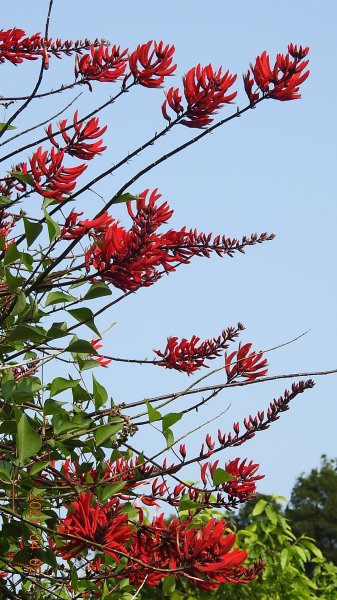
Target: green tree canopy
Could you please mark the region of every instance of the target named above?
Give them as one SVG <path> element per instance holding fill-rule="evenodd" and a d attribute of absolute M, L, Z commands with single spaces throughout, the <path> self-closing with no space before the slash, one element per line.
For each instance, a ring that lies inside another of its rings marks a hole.
<path fill-rule="evenodd" d="M 291 521 L 293 529 L 296 535 L 304 534 L 314 538 L 325 556 L 335 564 L 337 564 L 337 459 L 328 459 L 324 454 L 321 458 L 321 465 L 319 469 L 312 469 L 308 475 L 302 474 L 297 480 L 292 492 L 290 502 L 286 510 L 286 517 Z"/>

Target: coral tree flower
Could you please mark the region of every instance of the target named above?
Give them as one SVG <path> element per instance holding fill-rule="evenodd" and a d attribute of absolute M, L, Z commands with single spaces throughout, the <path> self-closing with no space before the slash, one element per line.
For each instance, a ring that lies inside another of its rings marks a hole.
<path fill-rule="evenodd" d="M 151 40 L 145 44 L 139 45 L 135 51 L 130 54 L 129 61 L 130 70 L 136 82 L 145 87 L 161 87 L 164 82 L 165 77 L 173 74 L 176 68 L 176 64 L 172 65 L 175 46 L 167 44 L 165 47 L 163 41 L 157 42 Z"/>
<path fill-rule="evenodd" d="M 105 367 L 109 365 L 112 361 L 112 359 L 106 359 L 102 356 L 98 356 L 97 358 L 97 362 L 101 365 L 99 366 Z M 99 344 L 100 340 L 100 338 L 96 338 L 98 339 L 95 339 L 90 342 L 94 350 L 98 351 L 101 347 L 102 349 L 102 344 Z"/>
<path fill-rule="evenodd" d="M 229 355 L 225 354 L 225 367 L 227 375 L 227 381 L 229 382 L 239 376 L 244 377 L 252 381 L 259 377 L 261 377 L 267 373 L 269 369 L 263 369 L 267 364 L 267 359 L 262 360 L 263 352 L 261 351 L 257 353 L 255 351 L 250 352 L 252 345 L 250 342 L 242 346 L 239 343 L 239 349 Z"/>
<path fill-rule="evenodd" d="M 126 203 L 128 213 L 132 220 L 132 226 L 128 231 L 111 217 L 104 219 L 98 217 L 99 226 L 94 225 L 96 220 L 79 222 L 77 227 L 72 221 L 69 231 L 63 230 L 63 236 L 68 238 L 79 237 L 86 233 L 90 223 L 90 235 L 94 241 L 85 254 L 86 271 L 96 270 L 97 279 L 108 281 L 125 292 L 134 291 L 143 286 L 150 286 L 160 279 L 164 274 L 172 272 L 181 264 L 188 264 L 193 256 L 209 257 L 213 251 L 220 256 L 227 254 L 231 256 L 237 251 L 244 252 L 245 246 L 263 242 L 275 236 L 264 233 L 259 237 L 254 233 L 250 238 L 245 236 L 240 240 L 227 238 L 219 235 L 212 239 L 212 234 L 199 233 L 195 230 L 187 231 L 185 227 L 178 231 L 171 229 L 162 233 L 157 230 L 170 219 L 173 213 L 167 203 L 156 204 L 160 196 L 155 188 L 150 194 L 148 189 L 139 195 L 135 204 L 136 210 L 131 207 L 135 206 L 130 201 Z"/>
<path fill-rule="evenodd" d="M 285 101 L 302 98 L 299 92 L 300 86 L 307 78 L 310 72 L 309 70 L 305 71 L 309 61 L 304 59 L 307 55 L 309 51 L 309 47 L 303 48 L 293 44 L 288 44 L 288 53 L 285 55 L 278 53 L 272 69 L 270 63 L 270 58 L 266 51 L 262 52 L 256 59 L 255 66 L 251 65 L 251 69 L 243 76 L 244 82 L 245 90 L 252 105 L 260 99 L 259 89 L 265 98 L 273 98 L 281 101 Z M 254 82 L 258 89 L 253 91 Z"/>
<path fill-rule="evenodd" d="M 165 119 L 171 120 L 167 112 L 167 104 L 176 114 L 183 113 L 184 119 L 179 122 L 189 127 L 196 128 L 202 128 L 210 124 L 213 120 L 212 115 L 216 113 L 224 104 L 229 103 L 236 97 L 237 92 L 226 93 L 236 80 L 237 75 L 230 75 L 228 70 L 224 75 L 221 68 L 215 72 L 211 64 L 203 68 L 199 63 L 197 66 L 189 70 L 183 78 L 184 93 L 187 104 L 187 108 L 184 112 L 181 103 L 181 97 L 178 89 L 170 88 L 166 95 L 166 99 L 162 107 L 162 112 Z"/>
<path fill-rule="evenodd" d="M 200 338 L 194 335 L 189 342 L 185 337 L 179 342 L 177 337 L 172 337 L 168 338 L 166 347 L 164 351 L 156 350 L 154 352 L 163 359 L 157 363 L 158 365 L 190 374 L 194 372 L 205 365 L 205 360 L 211 360 L 221 355 L 222 350 L 228 347 L 228 343 L 236 338 L 238 334 L 244 327 L 239 323 L 237 328 L 229 328 L 222 331 L 221 335 L 217 338 L 209 339 L 199 344 Z"/>
<path fill-rule="evenodd" d="M 106 546 L 104 551 L 118 561 L 119 561 L 118 555 L 113 551 L 116 550 L 125 553 L 127 552 L 125 545 L 130 538 L 132 532 L 131 528 L 128 524 L 128 515 L 120 513 L 120 509 L 114 505 L 113 501 L 102 506 L 98 501 L 94 505 L 94 496 L 90 491 L 79 495 L 78 501 L 72 502 L 72 507 L 65 518 L 58 527 L 59 533 L 66 533 L 87 539 L 88 541 L 72 539 L 67 543 L 57 549 L 60 555 L 66 560 L 79 555 L 84 549 L 89 548 L 95 549 L 95 547 L 90 545 L 90 541 Z"/>
<path fill-rule="evenodd" d="M 93 220 L 87 219 L 78 221 L 78 217 L 82 215 L 84 212 L 78 213 L 72 211 L 65 220 L 65 224 L 61 232 L 61 237 L 64 239 L 76 239 L 86 234 L 94 232 L 93 235 L 96 236 L 101 235 L 108 226 L 113 223 L 113 219 L 106 211 L 99 217 Z"/>
<path fill-rule="evenodd" d="M 58 127 L 66 146 L 63 150 L 68 154 L 83 160 L 91 160 L 98 154 L 102 153 L 106 148 L 106 146 L 102 146 L 103 139 L 93 142 L 90 140 L 95 140 L 102 135 L 106 131 L 107 127 L 99 128 L 99 119 L 96 117 L 91 119 L 85 124 L 82 122 L 78 124 L 78 111 L 76 111 L 73 118 L 73 127 L 74 133 L 71 138 L 65 130 L 67 125 L 67 119 L 60 121 Z M 51 143 L 59 150 L 61 149 L 54 137 L 51 124 L 45 129 Z"/>
<path fill-rule="evenodd" d="M 86 54 L 80 58 L 76 57 L 75 70 L 75 74 L 76 78 L 82 76 L 85 83 L 94 80 L 102 82 L 113 82 L 119 79 L 124 75 L 127 64 L 127 56 L 128 48 L 120 52 L 120 47 L 115 45 L 111 47 L 107 46 L 102 43 L 97 47 L 91 45 L 90 54 Z M 89 83 L 90 91 L 91 87 Z"/>
<path fill-rule="evenodd" d="M 43 151 L 41 145 L 34 153 L 30 159 L 30 163 L 33 180 L 36 191 L 46 198 L 50 198 L 62 202 L 64 199 L 64 195 L 70 195 L 76 186 L 76 179 L 86 170 L 86 165 L 79 165 L 75 167 L 67 168 L 63 167 L 63 162 L 65 151 L 56 151 L 54 147 L 49 151 Z"/>
<path fill-rule="evenodd" d="M 174 574 L 188 577 L 198 588 L 211 591 L 217 589 L 223 582 L 240 583 L 247 583 L 257 576 L 262 570 L 264 565 L 256 562 L 253 567 L 246 567 L 242 564 L 247 558 L 247 551 L 236 548 L 232 550 L 236 537 L 233 533 L 226 533 L 226 523 L 213 518 L 205 525 L 198 525 L 198 529 L 194 529 L 189 519 L 182 521 L 177 518 L 171 520 L 169 524 L 165 524 L 164 515 L 154 518 L 151 526 L 140 528 L 138 533 L 133 539 L 129 551 L 132 555 L 148 565 L 149 569 L 135 565 L 129 573 L 124 571 L 124 576 L 129 575 L 132 585 L 139 585 L 147 574 L 146 584 L 150 586 L 158 585 L 167 574 L 153 571 L 149 566 L 153 564 L 161 568 L 171 569 Z M 175 574 L 174 569 L 180 569 Z"/>

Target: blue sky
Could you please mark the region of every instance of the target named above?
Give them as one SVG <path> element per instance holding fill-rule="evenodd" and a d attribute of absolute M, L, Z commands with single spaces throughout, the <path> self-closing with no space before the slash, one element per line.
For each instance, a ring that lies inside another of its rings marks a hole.
<path fill-rule="evenodd" d="M 152 287 L 128 298 L 98 324 L 104 329 L 113 321 L 118 322 L 103 338 L 106 353 L 124 357 L 152 357 L 152 349 L 165 347 L 167 336 L 211 338 L 240 320 L 247 326 L 241 341 L 251 341 L 257 350 L 277 346 L 310 329 L 306 337 L 269 354 L 270 375 L 337 368 L 336 343 L 336 127 L 335 104 L 337 88 L 335 73 L 337 4 L 332 0 L 319 3 L 311 1 L 255 2 L 169 3 L 147 2 L 122 4 L 76 0 L 66 3 L 55 0 L 50 29 L 51 37 L 72 38 L 101 37 L 131 49 L 150 38 L 176 44 L 177 76 L 166 85 L 180 84 L 180 76 L 197 63 L 209 64 L 237 73 L 238 107 L 246 106 L 241 75 L 264 49 L 273 57 L 278 52 L 286 52 L 288 42 L 310 45 L 310 77 L 302 87 L 303 99 L 285 103 L 269 100 L 149 173 L 129 190 L 135 193 L 156 186 L 175 211 L 171 227 L 186 226 L 236 237 L 255 232 L 275 232 L 275 241 L 248 249 L 247 254 L 223 259 L 197 259 Z M 336 457 L 336 376 L 315 378 L 316 387 L 297 398 L 275 425 L 240 448 L 223 454 L 223 461 L 238 456 L 259 462 L 266 477 L 259 483 L 259 491 L 288 496 L 297 475 L 317 465 L 321 454 Z M 101 124 L 108 124 L 108 149 L 93 169 L 104 170 L 164 126 L 160 108 L 165 91 L 139 88 L 101 114 Z M 174 430 L 177 436 L 230 407 L 218 423 L 205 427 L 186 440 L 189 454 L 199 447 L 207 432 L 215 435 L 218 427 L 229 432 L 233 422 L 264 408 L 285 389 L 286 381 L 277 381 L 222 394 Z M 117 403 L 183 389 L 193 378 L 154 367 L 126 367 L 116 364 L 99 373 Z M 150 161 L 194 134 L 179 126 L 160 142 L 128 165 L 123 171 L 99 183 L 96 190 L 109 199 L 120 185 Z M 21 27 L 29 33 L 43 30 L 47 1 L 36 0 L 9 5 L 2 17 L 2 28 Z M 6 78 L 2 80 L 1 95 L 30 93 L 38 68 L 37 62 L 17 67 L 3 66 Z M 75 95 L 74 90 L 51 98 L 46 103 L 36 100 L 16 123 L 21 128 L 61 110 Z M 73 57 L 62 61 L 52 60 L 43 85 L 45 90 L 73 80 Z M 77 104 L 81 114 L 118 91 L 116 85 L 96 84 L 92 94 L 85 88 Z M 162 437 L 153 430 L 138 434 L 138 447 L 155 449 L 162 445 Z M 91 193 L 75 204 L 89 216 L 96 213 L 97 199 Z M 120 206 L 113 211 L 118 218 L 124 218 L 126 207 Z M 225 107 L 220 116 L 229 115 L 237 107 Z M 173 410 L 184 408 L 186 400 L 178 400 Z M 221 371 L 211 381 L 224 382 Z M 222 358 L 210 366 L 222 366 Z M 11 115 L 11 106 L 3 117 Z"/>

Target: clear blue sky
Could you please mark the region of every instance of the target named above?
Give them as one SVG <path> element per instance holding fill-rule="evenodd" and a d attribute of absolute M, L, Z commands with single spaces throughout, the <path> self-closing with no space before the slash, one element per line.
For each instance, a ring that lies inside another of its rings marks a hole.
<path fill-rule="evenodd" d="M 337 3 L 330 1 L 269 2 L 178 2 L 160 3 L 152 1 L 122 3 L 55 0 L 50 29 L 51 36 L 72 39 L 102 37 L 129 49 L 152 38 L 175 44 L 178 67 L 174 84 L 192 65 L 211 63 L 237 73 L 238 106 L 244 107 L 246 100 L 240 75 L 265 48 L 274 57 L 277 52 L 286 52 L 288 42 L 310 45 L 310 77 L 302 88 L 303 100 L 283 103 L 269 100 L 142 178 L 130 192 L 157 187 L 175 210 L 172 226 L 184 226 L 235 236 L 266 231 L 276 233 L 276 240 L 247 250 L 247 254 L 230 259 L 197 259 L 166 279 L 119 304 L 109 319 L 118 323 L 105 337 L 104 348 L 108 354 L 137 358 L 152 357 L 152 349 L 165 347 L 167 335 L 212 337 L 239 320 L 247 326 L 241 340 L 253 342 L 256 349 L 272 348 L 311 328 L 306 337 L 269 355 L 270 374 L 337 368 L 336 342 L 336 105 Z M 288 495 L 297 475 L 319 464 L 320 454 L 336 457 L 337 376 L 316 378 L 316 387 L 297 398 L 277 423 L 248 443 L 223 455 L 224 460 L 240 455 L 259 462 L 266 477 L 259 485 L 260 492 Z M 109 125 L 108 149 L 94 167 L 103 170 L 163 126 L 160 108 L 165 92 L 140 88 L 101 115 L 101 123 Z M 286 382 L 279 381 L 225 393 L 182 424 L 188 430 L 232 405 L 218 423 L 204 428 L 186 441 L 188 453 L 199 447 L 207 432 L 229 431 L 233 422 L 267 407 L 272 398 L 284 392 Z M 99 374 L 117 403 L 181 389 L 192 381 L 184 375 L 156 368 L 113 365 Z M 194 132 L 180 127 L 117 175 L 101 182 L 96 190 L 109 199 L 122 182 L 165 149 L 171 149 Z M 47 0 L 8 4 L 2 15 L 2 28 L 18 26 L 30 33 L 43 30 Z M 7 80 L 2 79 L 1 92 L 30 93 L 39 65 L 33 63 L 18 67 L 3 67 Z M 32 109 L 17 124 L 23 127 L 55 112 L 76 95 L 71 92 L 45 102 L 35 101 Z M 43 83 L 45 89 L 73 80 L 73 58 L 57 62 L 54 58 Z M 116 85 L 96 84 L 92 95 L 86 88 L 78 104 L 82 113 L 117 91 Z M 157 448 L 162 439 L 152 429 L 138 437 L 138 446 Z M 89 215 L 94 214 L 95 195 L 85 196 L 75 205 Z M 126 209 L 120 206 L 114 213 L 121 219 Z M 221 372 L 212 379 L 217 382 L 225 381 Z M 102 329 L 109 325 L 105 316 L 99 323 Z M 236 108 L 226 107 L 221 115 L 230 114 Z M 185 405 L 186 400 L 178 400 L 175 410 Z M 211 366 L 222 366 L 221 358 Z M 182 433 L 178 423 L 173 431 Z"/>

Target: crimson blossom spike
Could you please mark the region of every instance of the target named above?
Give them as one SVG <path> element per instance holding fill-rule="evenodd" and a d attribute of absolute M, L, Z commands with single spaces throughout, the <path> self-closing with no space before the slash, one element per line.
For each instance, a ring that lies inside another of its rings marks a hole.
<path fill-rule="evenodd" d="M 251 65 L 251 69 L 243 77 L 246 91 L 252 106 L 260 99 L 259 89 L 261 91 L 264 98 L 271 98 L 282 101 L 292 100 L 302 98 L 299 92 L 300 86 L 309 76 L 310 70 L 304 71 L 308 64 L 308 60 L 302 61 L 309 52 L 309 47 L 303 48 L 293 44 L 288 44 L 288 54 L 277 54 L 276 60 L 272 68 L 270 64 L 270 58 L 265 50 L 256 58 L 255 65 Z M 254 81 L 258 89 L 253 93 L 253 87 Z"/>
<path fill-rule="evenodd" d="M 57 548 L 57 552 L 66 560 L 79 555 L 86 547 L 90 547 L 90 541 L 106 546 L 104 551 L 111 556 L 119 563 L 119 558 L 115 551 L 127 553 L 126 544 L 130 538 L 132 532 L 131 528 L 128 524 L 128 516 L 121 513 L 121 509 L 113 498 L 109 503 L 102 505 L 96 500 L 91 492 L 86 492 L 79 495 L 78 501 L 72 502 L 71 508 L 65 518 L 61 520 L 58 530 L 61 533 L 68 533 L 79 537 L 88 539 L 89 542 L 74 539 L 62 546 Z M 93 550 L 96 547 L 91 546 Z"/>
<path fill-rule="evenodd" d="M 63 167 L 63 161 L 65 153 L 64 150 L 57 152 L 53 146 L 51 152 L 43 151 L 41 145 L 34 153 L 30 159 L 30 163 L 34 187 L 37 192 L 46 198 L 54 199 L 60 202 L 64 201 L 65 195 L 69 195 L 74 189 L 76 185 L 76 179 L 83 173 L 86 168 L 84 164 L 69 168 Z"/>
<path fill-rule="evenodd" d="M 197 66 L 190 69 L 183 78 L 184 95 L 187 103 L 186 111 L 181 104 L 181 97 L 178 89 L 170 88 L 166 95 L 166 99 L 162 106 L 162 112 L 165 119 L 170 120 L 167 110 L 167 105 L 177 114 L 182 113 L 183 119 L 179 123 L 192 128 L 202 128 L 208 126 L 213 120 L 212 115 L 225 104 L 231 103 L 237 95 L 236 91 L 228 93 L 229 88 L 233 85 L 238 75 L 231 75 L 228 70 L 224 75 L 221 68 L 216 72 L 210 64 L 202 68 L 199 63 Z"/>
<path fill-rule="evenodd" d="M 127 55 L 128 49 L 120 50 L 120 47 L 115 45 L 110 47 L 102 43 L 96 48 L 93 44 L 90 49 L 90 54 L 85 54 L 80 58 L 76 57 L 75 70 L 75 74 L 76 78 L 82 76 L 84 83 L 88 83 L 91 92 L 92 90 L 89 81 L 95 81 L 111 83 L 117 81 L 124 75 L 127 65 Z"/>
<path fill-rule="evenodd" d="M 249 343 L 242 346 L 242 348 L 240 343 L 238 351 L 233 352 L 229 355 L 225 354 L 225 365 L 227 376 L 227 382 L 229 383 L 235 378 L 240 376 L 248 379 L 252 381 L 259 377 L 261 377 L 267 373 L 269 369 L 263 369 L 267 364 L 267 359 L 261 360 L 263 356 L 263 352 L 261 351 L 257 353 L 255 351 L 249 352 L 253 344 Z"/>
<path fill-rule="evenodd" d="M 129 55 L 129 64 L 130 70 L 136 82 L 143 86 L 151 88 L 154 87 L 161 87 L 164 82 L 164 78 L 173 74 L 176 68 L 176 64 L 172 65 L 175 46 L 167 44 L 165 47 L 163 41 L 157 42 L 152 40 L 144 44 L 138 45 L 137 49 Z"/>
<path fill-rule="evenodd" d="M 174 518 L 166 525 L 163 514 L 153 518 L 151 525 L 142 528 L 137 535 L 133 537 L 129 550 L 130 555 L 141 561 L 142 565 L 135 563 L 130 567 L 123 570 L 123 577 L 129 577 L 131 584 L 139 586 L 146 576 L 146 585 L 151 586 L 157 586 L 168 574 L 162 571 L 154 571 L 150 566 L 154 564 L 158 568 L 171 570 L 176 577 L 180 576 L 189 578 L 201 590 L 209 591 L 216 590 L 223 583 L 247 583 L 256 577 L 263 569 L 265 565 L 261 562 L 257 562 L 250 566 L 242 565 L 247 557 L 247 552 L 238 548 L 233 548 L 236 538 L 235 534 L 227 532 L 225 521 L 213 518 L 209 520 L 207 524 L 201 524 L 193 528 L 190 517 L 183 521 L 178 518 Z"/>
<path fill-rule="evenodd" d="M 95 140 L 106 132 L 107 126 L 100 128 L 99 125 L 99 119 L 96 117 L 91 119 L 85 124 L 82 122 L 78 123 L 78 111 L 76 111 L 73 118 L 73 128 L 75 133 L 70 137 L 66 131 L 67 121 L 66 119 L 62 120 L 58 125 L 59 130 L 66 145 L 63 149 L 67 154 L 71 155 L 83 160 L 91 160 L 98 154 L 102 153 L 106 148 L 106 146 L 102 146 L 102 139 L 93 142 L 90 140 Z M 55 140 L 52 129 L 51 123 L 47 128 L 46 131 L 50 141 L 59 151 L 60 149 L 58 142 Z"/>
<path fill-rule="evenodd" d="M 185 337 L 179 342 L 177 337 L 172 337 L 168 338 L 166 347 L 164 351 L 154 350 L 157 355 L 163 359 L 156 364 L 167 368 L 173 369 L 190 374 L 194 372 L 205 365 L 205 360 L 212 360 L 221 355 L 222 350 L 228 347 L 229 343 L 235 339 L 243 328 L 240 322 L 236 328 L 230 327 L 222 331 L 221 335 L 217 338 L 209 339 L 199 344 L 200 338 L 194 335 L 189 342 Z"/>

